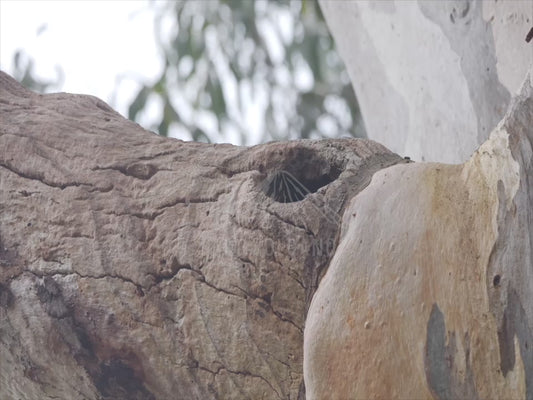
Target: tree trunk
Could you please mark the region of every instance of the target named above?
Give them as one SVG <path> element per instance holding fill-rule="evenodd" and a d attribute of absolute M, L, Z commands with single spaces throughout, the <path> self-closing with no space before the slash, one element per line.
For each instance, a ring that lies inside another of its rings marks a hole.
<path fill-rule="evenodd" d="M 533 399 L 533 89 L 531 72 L 519 95 L 514 101 L 509 112 L 484 144 L 462 165 L 419 163 L 394 166 L 375 174 L 370 185 L 349 203 L 344 213 L 341 240 L 333 258 L 313 298 L 306 321 L 304 340 L 304 374 L 308 399 L 423 399 Z"/>
<path fill-rule="evenodd" d="M 95 97 L 62 94 L 40 96 L 30 92 L 0 72 L 0 399 L 304 399 L 335 399 L 358 398 L 533 398 L 533 92 L 530 75 L 516 100 L 510 101 L 532 60 L 531 45 L 523 41 L 533 19 L 527 2 L 321 2 L 357 92 L 369 136 L 412 158 L 465 164 L 410 163 L 375 142 L 355 139 L 274 143 L 249 148 L 183 142 L 157 136 L 126 120 Z M 510 102 L 509 112 L 493 131 Z"/>
<path fill-rule="evenodd" d="M 512 96 L 518 91 L 533 60 L 532 42 L 528 43 L 525 39 L 533 24 L 533 8 L 530 1 L 465 0 L 443 1 L 340 1 L 320 0 L 321 7 L 340 54 L 344 60 L 358 99 L 368 138 L 378 141 L 393 151 L 419 161 L 434 161 L 452 163 L 463 163 L 486 139 L 504 115 Z"/>
<path fill-rule="evenodd" d="M 0 399 L 293 399 L 304 398 L 302 380 L 303 332 L 308 304 L 337 245 L 341 215 L 348 200 L 367 186 L 374 172 L 404 160 L 373 141 L 353 140 L 300 141 L 268 144 L 250 148 L 182 142 L 157 136 L 126 120 L 95 97 L 65 94 L 39 95 L 26 90 L 4 73 L 0 77 Z"/>
<path fill-rule="evenodd" d="M 411 398 L 460 399 L 500 398 L 533 399 L 533 131 L 532 44 L 525 41 L 533 20 L 531 2 L 505 1 L 420 1 L 340 2 L 320 0 L 323 11 L 354 84 L 369 138 L 416 159 L 464 164 L 456 165 L 425 163 L 394 166 L 375 174 L 370 185 L 349 203 L 344 213 L 340 242 L 308 310 L 304 338 L 304 371 L 307 399 Z M 511 96 L 520 89 L 520 93 L 513 102 Z"/>

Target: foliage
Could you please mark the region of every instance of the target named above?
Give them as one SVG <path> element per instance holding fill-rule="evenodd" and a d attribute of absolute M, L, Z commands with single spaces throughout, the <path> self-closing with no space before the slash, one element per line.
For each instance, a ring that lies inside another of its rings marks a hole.
<path fill-rule="evenodd" d="M 24 51 L 22 49 L 15 52 L 13 59 L 13 78 L 20 82 L 25 87 L 39 93 L 44 93 L 53 89 L 58 89 L 62 86 L 64 79 L 64 74 L 62 69 L 58 65 L 56 68 L 56 80 L 45 80 L 37 76 L 34 71 L 35 64 L 35 60 Z"/>
<path fill-rule="evenodd" d="M 354 126 L 360 119 L 356 99 L 343 64 L 335 51 L 333 42 L 316 1 L 270 1 L 213 0 L 209 1 L 173 1 L 151 4 L 157 8 L 157 37 L 165 62 L 164 72 L 154 84 L 142 86 L 129 109 L 129 118 L 135 120 L 152 100 L 163 105 L 162 119 L 150 127 L 165 136 L 170 134 L 198 141 L 219 142 L 229 141 L 240 144 L 253 144 L 270 140 L 350 136 L 365 136 L 360 124 L 356 133 Z"/>
<path fill-rule="evenodd" d="M 150 1 L 156 13 L 156 37 L 164 62 L 164 67 L 160 76 L 154 83 L 146 84 L 138 80 L 139 90 L 129 106 L 128 117 L 165 136 L 169 135 L 195 141 L 220 142 L 248 145 L 274 140 L 352 136 L 365 137 L 356 99 L 342 61 L 335 51 L 334 44 L 316 0 L 214 0 Z M 60 89 L 64 80 L 63 71 L 58 66 L 56 80 L 43 80 L 34 73 L 35 61 L 21 49 L 14 55 L 13 76 L 27 87 L 41 93 Z M 154 109 L 161 110 L 158 117 L 151 114 Z M 145 121 L 146 115 L 152 115 L 150 121 Z M 121 88 L 117 84 L 114 97 Z M 44 25 L 37 34 L 45 30 Z"/>

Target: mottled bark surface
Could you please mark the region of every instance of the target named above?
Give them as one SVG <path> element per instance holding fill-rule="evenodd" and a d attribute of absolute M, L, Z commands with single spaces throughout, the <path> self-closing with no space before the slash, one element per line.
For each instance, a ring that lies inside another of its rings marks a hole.
<path fill-rule="evenodd" d="M 394 166 L 376 173 L 370 185 L 351 201 L 344 214 L 340 241 L 330 265 L 313 298 L 306 320 L 304 344 L 304 371 L 308 400 L 335 399 L 533 399 L 533 88 L 531 71 L 518 97 L 513 100 L 509 112 L 483 145 L 462 165 L 419 163 Z"/>
<path fill-rule="evenodd" d="M 516 94 L 533 60 L 533 43 L 527 43 L 525 38 L 533 23 L 533 7 L 531 1 L 489 0 L 404 1 L 400 0 L 376 1 L 348 1 L 320 0 L 321 7 L 340 54 L 345 63 L 357 96 L 368 137 L 381 143 L 391 150 L 419 161 L 431 161 L 451 163 L 464 163 L 486 139 L 505 114 L 512 96 Z"/>
<path fill-rule="evenodd" d="M 366 186 L 375 171 L 404 160 L 374 142 L 362 140 L 301 141 L 263 145 L 250 148 L 182 142 L 157 136 L 126 120 L 95 97 L 64 94 L 38 95 L 26 90 L 8 76 L 0 72 L 0 399 L 295 399 L 302 396 L 303 331 L 307 305 L 337 245 L 340 218 L 347 201 Z"/>

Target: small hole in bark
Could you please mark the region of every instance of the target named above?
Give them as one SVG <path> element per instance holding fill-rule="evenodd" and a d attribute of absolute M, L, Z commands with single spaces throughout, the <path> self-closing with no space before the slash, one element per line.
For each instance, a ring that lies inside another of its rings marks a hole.
<path fill-rule="evenodd" d="M 285 203 L 297 202 L 303 200 L 307 195 L 315 192 L 337 179 L 342 171 L 337 165 L 331 165 L 325 160 L 319 157 L 314 151 L 304 148 L 295 148 L 290 150 L 285 154 L 287 158 L 281 161 L 275 171 L 271 172 L 263 184 L 263 190 L 267 196 L 278 202 Z"/>
<path fill-rule="evenodd" d="M 495 275 L 493 279 L 493 283 L 494 287 L 496 287 L 500 285 L 501 278 L 500 275 Z"/>
<path fill-rule="evenodd" d="M 278 171 L 271 177 L 266 190 L 266 195 L 278 202 L 287 203 L 301 201 L 311 192 L 306 186 L 290 173 L 286 171 Z"/>

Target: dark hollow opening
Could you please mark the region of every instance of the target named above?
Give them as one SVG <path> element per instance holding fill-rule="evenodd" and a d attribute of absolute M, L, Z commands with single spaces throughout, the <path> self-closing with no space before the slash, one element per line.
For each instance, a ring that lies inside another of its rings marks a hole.
<path fill-rule="evenodd" d="M 493 285 L 496 286 L 494 287 L 499 286 L 501 278 L 500 275 L 495 275 L 493 279 Z"/>
<path fill-rule="evenodd" d="M 331 165 L 325 160 L 317 156 L 317 154 L 309 149 L 293 149 L 289 156 L 275 172 L 271 173 L 264 183 L 264 191 L 269 197 L 278 202 L 287 203 L 300 201 L 304 199 L 308 194 L 317 192 L 320 188 L 325 186 L 337 179 L 342 171 L 338 166 Z"/>

